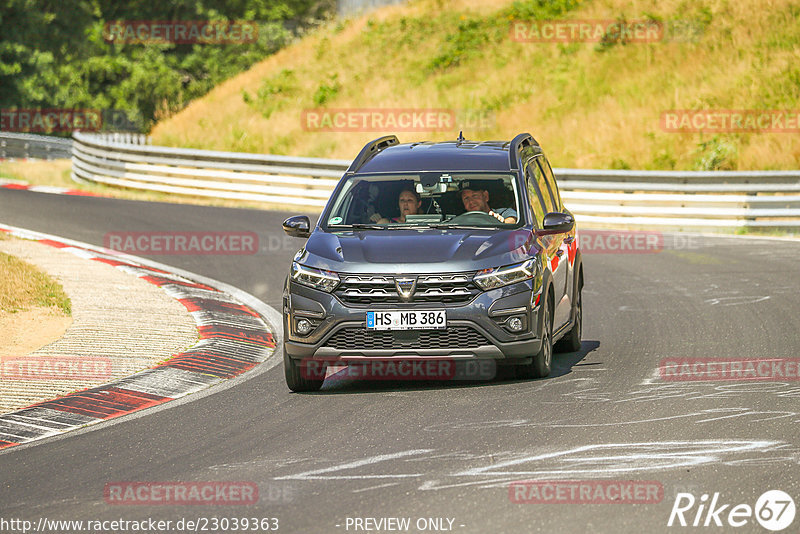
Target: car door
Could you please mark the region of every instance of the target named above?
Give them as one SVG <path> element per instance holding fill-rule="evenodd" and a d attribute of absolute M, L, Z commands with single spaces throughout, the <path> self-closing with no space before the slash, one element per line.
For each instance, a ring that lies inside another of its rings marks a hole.
<path fill-rule="evenodd" d="M 552 267 L 556 292 L 554 322 L 554 332 L 561 326 L 569 322 L 571 317 L 571 302 L 573 279 L 573 269 L 575 233 L 574 228 L 571 232 L 553 235 L 553 247 L 555 251 L 555 257 L 552 261 L 556 264 Z M 546 190 L 541 193 L 550 197 L 553 209 L 550 211 L 564 212 L 564 208 L 556 182 L 549 163 L 544 155 L 536 159 L 542 174 Z"/>
<path fill-rule="evenodd" d="M 566 250 L 568 265 L 567 290 L 567 295 L 571 301 L 574 295 L 575 273 L 575 261 L 577 254 L 578 247 L 577 232 L 577 225 L 570 232 L 563 234 L 563 241 L 566 246 Z M 559 207 L 559 212 L 572 214 L 563 203 L 558 185 L 548 159 L 543 154 L 541 161 L 546 181 L 551 184 L 554 200 Z"/>
<path fill-rule="evenodd" d="M 554 287 L 554 301 L 556 305 L 555 313 L 553 317 L 553 330 L 557 330 L 563 323 L 558 314 L 561 301 L 565 291 L 565 268 L 561 259 L 562 253 L 560 249 L 563 245 L 561 236 L 557 234 L 542 236 L 541 240 L 543 245 L 545 256 L 542 262 L 551 270 Z M 557 210 L 550 192 L 543 172 L 538 162 L 542 156 L 538 156 L 530 162 L 527 171 L 529 195 L 533 196 L 530 192 L 531 187 L 535 188 L 536 198 L 530 198 L 530 202 L 534 209 L 538 228 L 542 228 L 544 215 Z"/>

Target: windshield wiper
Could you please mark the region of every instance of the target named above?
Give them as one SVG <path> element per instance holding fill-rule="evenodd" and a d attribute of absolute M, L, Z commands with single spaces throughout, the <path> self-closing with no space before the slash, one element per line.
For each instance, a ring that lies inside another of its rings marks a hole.
<path fill-rule="evenodd" d="M 387 229 L 426 229 L 431 227 L 430 223 L 398 223 L 387 226 Z"/>
<path fill-rule="evenodd" d="M 440 229 L 479 229 L 494 230 L 498 230 L 501 228 L 497 226 L 483 226 L 477 225 L 440 223 L 441 224 L 434 224 L 430 225 L 431 228 Z"/>
<path fill-rule="evenodd" d="M 384 230 L 388 227 L 384 225 L 372 224 L 356 223 L 354 224 L 329 224 L 328 227 L 333 227 L 347 229 L 345 228 L 362 229 L 367 229 Z"/>

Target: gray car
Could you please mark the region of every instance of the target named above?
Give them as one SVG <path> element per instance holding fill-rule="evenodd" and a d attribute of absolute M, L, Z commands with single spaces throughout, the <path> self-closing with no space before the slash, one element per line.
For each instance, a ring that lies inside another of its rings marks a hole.
<path fill-rule="evenodd" d="M 578 351 L 581 343 L 583 269 L 573 216 L 564 206 L 549 162 L 533 137 L 525 132 L 508 141 L 472 142 L 460 137 L 454 142 L 400 144 L 394 135 L 375 139 L 363 148 L 339 182 L 313 230 L 307 216 L 292 216 L 282 225 L 288 235 L 309 238 L 293 260 L 283 294 L 285 377 L 292 391 L 318 391 L 330 366 L 360 370 L 352 375 L 368 378 L 452 379 L 474 377 L 463 371 L 465 364 L 514 365 L 520 377 L 547 377 L 551 370 L 553 350 Z"/>

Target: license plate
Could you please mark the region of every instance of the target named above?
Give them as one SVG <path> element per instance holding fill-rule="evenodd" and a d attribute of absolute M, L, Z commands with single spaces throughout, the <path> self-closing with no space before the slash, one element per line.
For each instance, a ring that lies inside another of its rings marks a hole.
<path fill-rule="evenodd" d="M 428 329 L 446 329 L 446 314 L 445 310 L 409 310 L 407 311 L 368 311 L 366 314 L 366 325 L 367 329 L 380 330 L 405 330 Z"/>

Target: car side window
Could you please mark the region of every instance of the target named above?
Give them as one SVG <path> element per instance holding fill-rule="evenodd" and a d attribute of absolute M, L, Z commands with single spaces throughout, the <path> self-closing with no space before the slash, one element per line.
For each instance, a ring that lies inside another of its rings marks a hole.
<path fill-rule="evenodd" d="M 537 162 L 541 159 L 537 158 L 530 163 L 535 177 L 535 182 L 541 198 L 542 200 L 542 205 L 547 213 L 555 211 L 555 206 L 552 195 L 550 192 L 543 173 Z"/>
<path fill-rule="evenodd" d="M 537 186 L 536 176 L 534 174 L 534 170 L 538 170 L 538 166 L 532 161 L 528 165 L 526 172 L 526 186 L 529 203 L 534 213 L 535 222 L 536 228 L 542 228 L 544 215 L 545 215 L 544 202 Z"/>
<path fill-rule="evenodd" d="M 547 183 L 553 198 L 556 211 L 563 211 L 563 205 L 555 178 L 548 160 L 543 156 L 537 160 L 542 169 Z"/>

